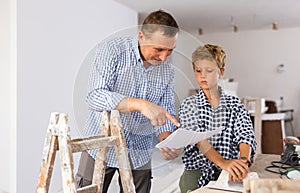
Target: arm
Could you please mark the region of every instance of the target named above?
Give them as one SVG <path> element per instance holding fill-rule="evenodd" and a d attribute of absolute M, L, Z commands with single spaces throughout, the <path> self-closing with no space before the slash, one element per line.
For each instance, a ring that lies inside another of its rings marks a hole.
<path fill-rule="evenodd" d="M 179 123 L 171 114 L 175 116 L 175 109 L 174 90 L 174 73 L 173 68 L 170 74 L 170 83 L 169 83 L 166 91 L 163 96 L 161 100 L 161 105 L 170 112 L 168 120 L 169 119 L 174 124 L 178 127 L 181 125 Z M 180 155 L 182 151 L 179 149 L 171 148 L 173 149 L 165 148 L 160 148 L 160 153 L 163 158 L 167 160 L 171 160 L 176 158 Z M 170 124 L 167 123 L 166 127 L 158 127 L 157 134 L 158 140 L 161 141 L 168 137 L 174 131 L 174 127 L 169 123 Z M 177 123 L 177 124 L 174 123 L 178 122 Z"/>
<path fill-rule="evenodd" d="M 170 135 L 173 133 L 170 132 L 163 132 L 159 134 L 158 137 L 159 142 L 163 141 L 165 139 Z"/>
<path fill-rule="evenodd" d="M 193 125 L 198 125 L 195 123 L 190 123 L 191 121 L 185 118 L 192 116 L 196 116 L 192 113 L 195 113 L 195 111 L 190 111 L 190 107 L 189 102 L 185 102 L 189 100 L 190 99 L 185 99 L 183 103 L 180 106 L 179 111 L 180 125 L 186 125 L 189 123 Z M 182 151 L 178 149 L 160 148 L 160 152 L 163 158 L 167 160 L 172 159 L 173 159 L 178 156 L 181 152 Z M 163 131 L 158 134 L 158 138 L 160 142 L 161 141 L 163 140 L 171 134 L 171 132 L 167 131 Z M 194 120 L 196 120 L 195 118 Z"/>
<path fill-rule="evenodd" d="M 211 161 L 222 169 L 228 171 L 229 173 L 229 180 L 231 181 L 235 181 L 239 182 L 243 180 L 247 175 L 248 171 L 248 167 L 245 161 L 244 161 L 237 159 L 230 160 L 226 160 L 211 146 L 207 140 L 202 140 L 204 141 L 200 141 L 197 145 L 197 148 Z M 243 154 L 247 152 L 243 150 Z"/>
<path fill-rule="evenodd" d="M 239 107 L 239 111 L 240 109 L 239 115 L 237 119 L 237 123 L 241 127 L 235 126 L 235 133 L 237 133 L 236 143 L 239 144 L 240 155 L 240 159 L 242 156 L 246 157 L 249 162 L 253 161 L 256 149 L 256 145 L 257 145 L 254 133 L 253 125 L 249 114 L 247 110 L 243 104 L 240 104 L 243 106 Z"/>
<path fill-rule="evenodd" d="M 89 76 L 88 89 L 86 100 L 89 109 L 96 111 L 101 111 L 105 110 L 110 111 L 116 108 L 119 102 L 127 97 L 117 92 L 114 92 L 113 89 L 117 74 L 115 70 L 117 65 L 116 61 L 117 55 L 117 51 L 111 47 L 108 43 L 105 42 L 98 45 L 95 52 L 95 56 L 92 63 L 91 67 L 91 71 Z"/>
<path fill-rule="evenodd" d="M 162 125 L 166 124 L 166 119 L 170 119 L 175 125 L 179 125 L 178 121 L 167 112 L 164 108 L 160 106 L 145 100 L 136 98 L 129 98 L 124 95 L 114 91 L 115 84 L 118 79 L 118 73 L 116 72 L 117 64 L 118 66 L 117 59 L 118 51 L 108 45 L 104 43 L 104 44 L 99 45 L 98 49 L 97 49 L 90 76 L 89 83 L 89 87 L 87 99 L 87 103 L 90 109 L 97 111 L 107 110 L 110 111 L 114 109 L 118 110 L 121 112 L 130 112 L 137 111 L 141 112 L 144 116 L 148 118 L 154 126 L 158 125 Z M 125 87 L 131 79 L 125 78 L 120 81 L 119 79 L 119 84 L 124 84 L 118 86 Z M 129 87 L 128 90 L 133 89 Z"/>
<path fill-rule="evenodd" d="M 122 100 L 121 100 L 116 109 L 120 111 L 121 112 L 129 112 L 138 111 L 140 112 L 151 121 L 152 125 L 157 126 L 166 124 L 166 119 L 169 119 L 174 125 L 179 126 L 179 122 L 169 113 L 163 108 L 162 107 L 148 101 L 142 99 L 132 98 L 126 98 Z"/>
<path fill-rule="evenodd" d="M 236 107 L 233 108 L 236 110 L 237 114 L 236 120 L 234 124 L 234 135 L 233 142 L 234 144 L 238 144 L 238 147 L 236 147 L 239 151 L 239 158 L 236 160 L 239 162 L 238 164 L 243 167 L 239 167 L 235 164 L 231 165 L 229 165 L 232 171 L 233 170 L 236 172 L 230 172 L 229 176 L 229 180 L 232 181 L 240 181 L 247 176 L 248 170 L 248 166 L 249 168 L 251 164 L 251 160 L 253 160 L 253 157 L 255 153 L 256 143 L 254 135 L 253 125 L 248 112 L 244 105 L 241 103 Z M 242 175 L 237 175 L 239 171 Z M 242 178 L 237 178 L 237 176 L 242 176 Z M 247 167 L 244 166 L 246 165 Z"/>
<path fill-rule="evenodd" d="M 239 159 L 241 159 L 245 162 L 250 164 L 247 165 L 250 166 L 251 164 L 251 158 L 250 160 L 251 153 L 251 149 L 250 145 L 249 145 L 245 143 L 241 143 L 239 146 L 240 154 Z M 244 161 L 243 158 L 246 158 Z"/>

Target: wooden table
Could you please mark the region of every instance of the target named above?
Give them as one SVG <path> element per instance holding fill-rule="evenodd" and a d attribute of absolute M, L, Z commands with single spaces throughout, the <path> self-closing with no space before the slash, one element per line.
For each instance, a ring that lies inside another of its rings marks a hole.
<path fill-rule="evenodd" d="M 255 160 L 250 169 L 251 172 L 257 172 L 259 176 L 259 178 L 278 178 L 280 177 L 279 174 L 272 173 L 267 171 L 265 171 L 265 167 L 269 166 L 272 160 L 273 161 L 279 161 L 280 159 L 280 155 L 266 154 L 259 154 L 255 159 Z M 228 191 L 212 189 L 205 187 L 202 187 L 189 193 L 232 193 L 232 191 Z"/>

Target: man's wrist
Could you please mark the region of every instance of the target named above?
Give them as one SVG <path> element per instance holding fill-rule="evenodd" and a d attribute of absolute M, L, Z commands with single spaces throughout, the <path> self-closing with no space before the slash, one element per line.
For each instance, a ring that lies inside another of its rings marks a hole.
<path fill-rule="evenodd" d="M 170 132 L 163 132 L 158 135 L 158 139 L 160 142 L 164 140 L 170 135 L 173 133 Z"/>

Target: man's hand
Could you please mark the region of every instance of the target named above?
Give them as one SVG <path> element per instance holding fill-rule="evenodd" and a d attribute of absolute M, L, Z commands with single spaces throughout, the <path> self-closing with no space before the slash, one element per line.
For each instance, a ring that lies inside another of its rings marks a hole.
<path fill-rule="evenodd" d="M 176 158 L 180 155 L 181 151 L 180 149 L 174 149 L 176 148 L 169 149 L 171 148 L 163 147 L 165 148 L 160 148 L 159 150 L 162 157 L 166 160 L 172 160 Z"/>
<path fill-rule="evenodd" d="M 166 116 L 172 123 L 178 127 L 180 126 L 180 124 L 175 117 L 174 117 L 169 113 L 166 111 Z"/>
<path fill-rule="evenodd" d="M 141 113 L 150 120 L 153 126 L 158 126 L 167 124 L 166 123 L 166 119 L 168 119 L 177 126 L 179 126 L 180 125 L 178 121 L 169 113 L 163 108 L 162 107 L 150 102 L 146 101 L 145 101 L 141 110 Z"/>
<path fill-rule="evenodd" d="M 166 160 L 172 160 L 176 158 L 181 154 L 181 150 L 180 149 L 172 148 L 171 149 L 166 147 L 165 148 L 161 148 L 159 149 L 160 151 L 161 156 Z M 158 139 L 160 142 L 167 138 L 167 137 L 173 133 L 169 132 L 163 132 L 158 135 Z"/>
<path fill-rule="evenodd" d="M 158 126 L 165 125 L 166 123 L 166 119 L 168 119 L 174 124 L 178 127 L 180 126 L 179 122 L 168 112 L 163 108 L 160 106 L 150 102 L 142 99 L 131 98 L 127 98 L 122 100 L 116 108 L 118 110 L 121 112 L 129 112 L 138 111 L 140 112 L 146 117 L 150 120 L 153 126 Z"/>

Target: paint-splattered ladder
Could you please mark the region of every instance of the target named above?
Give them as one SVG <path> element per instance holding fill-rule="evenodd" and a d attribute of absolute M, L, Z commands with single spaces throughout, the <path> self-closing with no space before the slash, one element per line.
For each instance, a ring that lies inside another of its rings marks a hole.
<path fill-rule="evenodd" d="M 62 175 L 63 187 L 63 193 L 101 193 L 103 185 L 104 179 L 106 155 L 109 146 L 114 146 L 117 156 L 122 184 L 123 189 L 125 193 L 135 193 L 135 188 L 133 182 L 126 144 L 118 110 L 115 110 L 110 113 L 104 111 L 102 114 L 102 122 L 100 126 L 100 134 L 96 136 L 84 138 L 80 138 L 71 140 L 70 135 L 70 131 L 68 121 L 68 116 L 65 114 L 51 113 L 50 120 L 45 140 L 39 179 L 36 191 L 38 193 L 48 193 L 55 157 L 57 151 L 59 150 Z M 76 184 L 74 178 L 73 153 L 86 151 L 87 150 L 96 149 L 96 155 L 92 185 L 77 189 L 76 188 Z"/>

